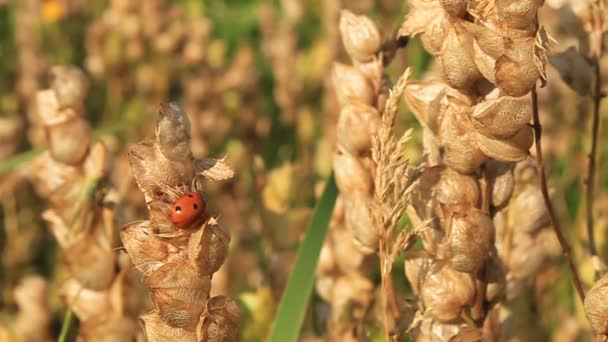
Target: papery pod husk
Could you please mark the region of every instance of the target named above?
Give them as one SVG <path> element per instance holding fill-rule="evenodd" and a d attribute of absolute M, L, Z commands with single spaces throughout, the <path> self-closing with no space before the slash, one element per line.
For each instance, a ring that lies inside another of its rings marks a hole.
<path fill-rule="evenodd" d="M 343 106 L 347 104 L 358 103 L 369 105 L 373 105 L 374 99 L 374 94 L 372 85 L 368 79 L 358 70 L 354 67 L 339 63 L 334 63 L 334 66 L 332 70 L 332 79 L 337 98 L 340 105 Z"/>
<path fill-rule="evenodd" d="M 71 303 L 71 309 L 81 321 L 86 321 L 96 316 L 101 315 L 110 308 L 110 298 L 108 289 L 100 291 L 88 288 L 72 277 L 61 285 L 60 291 L 60 295 L 67 300 L 68 303 Z M 72 299 L 78 296 L 76 302 Z"/>
<path fill-rule="evenodd" d="M 484 20 L 490 18 L 494 18 L 496 14 L 495 1 L 493 0 L 470 0 L 468 11 L 473 17 L 479 19 Z"/>
<path fill-rule="evenodd" d="M 511 250 L 509 253 L 509 260 L 506 260 L 505 263 L 509 271 L 510 276 L 520 279 L 528 279 L 534 276 L 541 266 L 545 259 L 545 254 L 542 245 L 536 243 L 535 239 L 531 235 L 523 233 L 516 233 L 512 235 L 511 242 Z"/>
<path fill-rule="evenodd" d="M 471 176 L 458 173 L 448 168 L 445 168 L 440 171 L 440 176 L 438 182 L 435 187 L 435 196 L 438 201 L 443 204 L 460 205 L 473 207 L 477 205 L 480 197 L 479 187 L 475 178 Z"/>
<path fill-rule="evenodd" d="M 473 53 L 473 40 L 471 35 L 463 29 L 459 23 L 454 22 L 451 28 L 443 46 L 442 51 L 437 57 L 438 66 L 443 79 L 452 87 L 466 90 L 470 89 L 476 81 L 480 80 L 482 76 L 475 64 Z"/>
<path fill-rule="evenodd" d="M 504 298 L 505 294 L 506 286 L 506 273 L 502 261 L 497 255 L 493 255 L 488 259 L 485 270 L 484 277 L 487 283 L 486 296 L 486 301 L 491 302 L 499 301 Z"/>
<path fill-rule="evenodd" d="M 469 208 L 462 212 L 454 213 L 451 219 L 451 225 L 448 237 L 450 266 L 455 270 L 461 272 L 469 273 L 474 275 L 483 267 L 490 255 L 491 249 L 494 243 L 494 227 L 491 218 L 480 210 L 475 208 Z"/>
<path fill-rule="evenodd" d="M 529 98 L 517 98 L 504 96 L 494 100 L 482 102 L 475 106 L 472 116 L 475 127 L 480 133 L 499 138 L 508 138 L 514 135 L 524 126 L 528 124 L 531 119 L 532 113 L 531 103 Z"/>
<path fill-rule="evenodd" d="M 420 296 L 425 308 L 425 313 L 436 319 L 440 322 L 448 323 L 460 318 L 462 310 L 471 304 L 475 294 L 475 284 L 472 277 L 469 274 L 456 271 L 450 267 L 444 266 L 437 270 L 431 270 L 426 276 L 421 287 Z"/>
<path fill-rule="evenodd" d="M 149 342 L 171 342 L 175 341 L 192 342 L 198 342 L 195 329 L 188 330 L 186 329 L 172 327 L 162 320 L 156 311 L 154 311 L 139 317 L 139 321 L 142 326 L 145 333 L 146 337 Z"/>
<path fill-rule="evenodd" d="M 188 256 L 197 269 L 197 272 L 202 275 L 210 275 L 216 272 L 222 265 L 226 259 L 228 254 L 228 247 L 230 240 L 230 236 L 229 232 L 219 225 L 215 219 L 211 218 L 199 229 L 192 234 L 188 243 Z"/>
<path fill-rule="evenodd" d="M 135 221 L 121 227 L 120 238 L 135 268 L 142 273 L 144 277 L 156 270 L 169 261 L 169 258 L 181 252 L 179 248 L 159 238 L 153 233 L 151 221 Z"/>
<path fill-rule="evenodd" d="M 127 151 L 131 171 L 140 189 L 144 194 L 147 201 L 153 200 L 159 197 L 163 192 L 161 185 L 166 186 L 172 186 L 190 184 L 195 174 L 194 164 L 181 161 L 173 161 L 166 158 L 161 152 L 157 144 L 153 141 L 149 140 L 128 146 Z"/>
<path fill-rule="evenodd" d="M 336 130 L 337 139 L 337 143 L 351 153 L 356 154 L 367 152 L 371 149 L 372 143 L 372 135 L 376 134 L 381 120 L 380 115 L 374 107 L 361 104 L 348 104 L 341 109 Z"/>
<path fill-rule="evenodd" d="M 505 204 L 511 198 L 515 184 L 515 178 L 513 172 L 513 165 L 509 163 L 497 162 L 499 161 L 491 160 L 486 163 L 486 172 L 491 190 L 491 202 L 494 207 L 499 207 Z"/>
<path fill-rule="evenodd" d="M 544 0 L 496 0 L 497 17 L 500 22 L 512 28 L 519 29 L 526 29 L 535 23 L 538 8 L 543 4 Z"/>
<path fill-rule="evenodd" d="M 78 67 L 70 65 L 56 65 L 50 68 L 51 83 L 50 87 L 55 93 L 60 107 L 72 107 L 77 110 L 81 108 L 89 88 L 90 83 L 86 76 Z"/>
<path fill-rule="evenodd" d="M 406 277 L 408 281 L 412 288 L 414 294 L 418 295 L 420 292 L 425 278 L 430 269 L 434 262 L 430 259 L 431 258 L 418 256 L 419 257 L 406 258 L 404 261 L 404 269 Z"/>
<path fill-rule="evenodd" d="M 223 342 L 236 341 L 238 334 L 238 328 L 240 317 L 240 311 L 237 302 L 226 296 L 216 296 L 208 300 L 203 313 L 196 328 L 198 341 L 215 342 Z"/>
<path fill-rule="evenodd" d="M 473 44 L 473 51 L 474 61 L 477 68 L 483 77 L 493 84 L 496 84 L 495 73 L 495 67 L 496 59 L 490 56 L 481 50 L 479 43 L 475 40 Z"/>
<path fill-rule="evenodd" d="M 470 327 L 460 323 L 451 324 L 439 322 L 430 317 L 422 320 L 419 329 L 419 333 L 416 338 L 416 341 L 420 342 L 431 341 L 454 341 L 452 342 L 460 341 L 464 342 L 481 341 L 481 333 L 478 329 Z"/>
<path fill-rule="evenodd" d="M 191 127 L 189 119 L 185 112 L 176 104 L 170 103 L 166 105 L 161 104 L 156 120 L 156 142 L 162 154 L 168 159 L 173 161 L 188 162 L 192 160 L 192 156 L 190 146 L 191 132 Z"/>
<path fill-rule="evenodd" d="M 593 78 L 593 68 L 583 55 L 577 51 L 575 47 L 571 46 L 566 50 L 559 53 L 552 54 L 548 58 L 551 64 L 559 73 L 563 81 L 572 89 L 580 95 L 584 96 L 590 92 Z"/>
<path fill-rule="evenodd" d="M 134 341 L 136 340 L 137 332 L 139 328 L 133 318 L 125 316 L 109 313 L 85 322 L 80 322 L 78 334 L 79 340 L 90 342 L 108 342 L 125 340 Z"/>
<path fill-rule="evenodd" d="M 369 196 L 363 193 L 356 192 L 350 194 L 344 198 L 344 205 L 346 224 L 348 228 L 352 231 L 357 246 L 364 254 L 371 254 L 376 250 L 378 245 L 379 233 L 376 228 L 372 219 L 372 202 Z"/>
<path fill-rule="evenodd" d="M 550 219 L 544 203 L 541 191 L 537 186 L 529 184 L 517 190 L 509 206 L 508 217 L 509 223 L 513 230 L 517 232 L 528 233 L 533 233 L 537 231 L 541 228 L 550 224 Z"/>
<path fill-rule="evenodd" d="M 439 0 L 442 6 L 446 12 L 455 17 L 459 17 L 459 18 L 463 17 L 466 13 L 469 4 L 469 0 Z"/>
<path fill-rule="evenodd" d="M 388 89 L 391 89 L 392 85 L 387 77 L 383 73 L 384 69 L 383 58 L 378 55 L 374 55 L 368 62 L 362 62 L 354 61 L 353 65 L 367 78 L 371 85 L 373 91 L 376 96 L 375 102 L 373 104 L 381 113 L 384 109 L 384 105 L 388 97 Z M 388 86 L 386 81 L 389 81 Z"/>
<path fill-rule="evenodd" d="M 480 133 L 475 133 L 478 145 L 482 152 L 489 157 L 504 162 L 516 162 L 524 160 L 529 155 L 529 150 L 533 143 L 533 131 L 532 127 L 526 125 L 519 130 L 513 137 L 506 139 L 492 138 Z"/>
<path fill-rule="evenodd" d="M 164 321 L 169 325 L 175 327 L 183 327 L 188 326 L 197 322 L 197 318 L 202 312 L 204 304 L 209 297 L 211 285 L 211 277 L 199 274 L 186 257 L 174 262 L 166 263 L 162 266 L 151 273 L 145 280 L 146 285 L 149 289 L 150 294 L 160 317 Z"/>
<path fill-rule="evenodd" d="M 404 91 L 405 98 L 409 108 L 414 114 L 422 126 L 429 129 L 436 135 L 439 126 L 441 109 L 441 102 L 450 87 L 442 81 L 408 81 Z"/>
<path fill-rule="evenodd" d="M 114 254 L 110 245 L 110 241 L 99 241 L 102 239 L 108 239 L 103 234 L 102 226 L 97 226 L 95 229 L 75 241 L 68 247 L 64 249 L 63 259 L 70 270 L 72 276 L 87 287 L 96 290 L 102 290 L 107 288 L 111 283 L 114 277 L 115 263 Z"/>
<path fill-rule="evenodd" d="M 605 275 L 595 283 L 593 287 L 587 292 L 584 302 L 584 307 L 585 315 L 589 321 L 591 326 L 596 333 L 606 335 L 608 334 L 608 276 Z"/>
<path fill-rule="evenodd" d="M 503 37 L 500 31 L 496 28 L 491 26 L 491 24 L 487 22 L 479 23 L 474 23 L 467 21 L 461 21 L 461 23 L 468 33 L 472 35 L 477 45 L 483 53 L 494 60 L 504 53 L 504 48 Z"/>
<path fill-rule="evenodd" d="M 47 282 L 43 277 L 36 275 L 28 275 L 21 279 L 13 291 L 15 302 L 19 310 L 16 315 L 14 323 L 14 329 L 16 333 L 26 341 L 48 341 L 52 316 L 50 305 L 49 287 Z M 14 340 L 4 336 L 5 340 L 10 341 Z M 2 334 L 0 334 L 0 340 L 4 340 Z"/>
<path fill-rule="evenodd" d="M 331 305 L 339 310 L 344 308 L 350 311 L 356 316 L 360 316 L 364 312 L 356 312 L 367 307 L 372 300 L 374 285 L 368 276 L 358 273 L 348 273 L 336 279 L 332 290 L 331 301 Z"/>
<path fill-rule="evenodd" d="M 337 226 L 332 227 L 329 238 L 331 242 L 332 257 L 333 266 L 345 273 L 354 273 L 361 272 L 366 269 L 368 265 L 377 262 L 373 257 L 367 256 L 361 252 L 360 245 L 356 240 L 354 236 L 354 232 L 349 228 L 345 222 Z M 343 200 L 344 203 L 352 200 Z"/>
<path fill-rule="evenodd" d="M 496 85 L 504 94 L 515 97 L 523 96 L 532 90 L 535 86 L 541 74 L 535 61 L 535 56 L 534 52 L 535 46 L 535 38 L 515 38 L 513 39 L 505 37 L 504 42 L 505 52 L 496 60 L 495 73 Z"/>
<path fill-rule="evenodd" d="M 338 150 L 333 157 L 333 163 L 337 187 L 342 194 L 347 194 L 350 196 L 355 193 L 371 194 L 372 186 L 372 179 L 369 171 L 365 169 L 360 160 L 356 158 L 352 155 L 344 151 L 343 152 L 338 145 Z"/>
<path fill-rule="evenodd" d="M 380 48 L 381 41 L 379 32 L 374 22 L 365 16 L 356 15 L 347 10 L 342 10 L 340 16 L 339 27 L 344 47 L 349 56 L 354 60 L 361 62 L 368 62 L 372 57 Z"/>
<path fill-rule="evenodd" d="M 439 54 L 442 50 L 443 45 L 451 26 L 449 14 L 444 10 L 438 1 L 414 1 L 412 5 L 411 9 L 398 33 L 399 38 L 405 36 L 412 37 L 421 34 L 421 40 L 425 49 L 433 55 Z"/>
<path fill-rule="evenodd" d="M 89 123 L 83 119 L 76 116 L 67 121 L 49 126 L 46 126 L 47 139 L 50 152 L 54 159 L 60 162 L 71 165 L 78 165 L 85 157 L 89 148 L 91 140 L 91 128 Z"/>
<path fill-rule="evenodd" d="M 471 173 L 477 170 L 488 158 L 478 146 L 472 122 L 466 113 L 458 112 L 454 110 L 449 110 L 443 115 L 439 130 L 439 134 L 440 148 L 443 148 L 442 159 L 448 167 L 465 174 Z"/>

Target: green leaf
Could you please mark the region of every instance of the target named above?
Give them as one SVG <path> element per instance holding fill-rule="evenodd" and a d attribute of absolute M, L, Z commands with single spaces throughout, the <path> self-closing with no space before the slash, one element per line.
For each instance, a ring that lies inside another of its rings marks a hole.
<path fill-rule="evenodd" d="M 328 178 L 325 189 L 316 206 L 305 237 L 299 249 L 295 264 L 280 303 L 272 329 L 269 341 L 274 342 L 284 342 L 297 341 L 302 324 L 305 317 L 314 282 L 315 273 L 322 245 L 325 239 L 336 198 L 338 193 L 333 173 Z"/>

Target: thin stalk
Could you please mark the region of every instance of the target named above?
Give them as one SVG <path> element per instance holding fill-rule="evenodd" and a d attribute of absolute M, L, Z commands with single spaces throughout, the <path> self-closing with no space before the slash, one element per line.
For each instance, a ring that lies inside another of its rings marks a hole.
<path fill-rule="evenodd" d="M 595 75 L 595 87 L 593 95 L 592 137 L 592 142 L 591 149 L 588 155 L 589 163 L 585 182 L 586 186 L 586 216 L 588 243 L 589 251 L 594 265 L 596 280 L 600 275 L 600 270 L 597 264 L 598 254 L 595 240 L 593 207 L 595 188 L 594 186 L 595 182 L 597 165 L 597 150 L 600 120 L 600 105 L 602 96 L 601 89 L 602 80 L 601 75 L 600 60 L 603 47 L 602 32 L 601 27 L 598 27 L 593 33 L 597 38 L 597 50 L 593 54 L 592 62 Z M 598 0 L 596 9 L 599 11 L 600 5 Z M 595 18 L 596 23 L 601 19 Z M 601 26 L 597 23 L 593 26 Z"/>
<path fill-rule="evenodd" d="M 583 302 L 585 297 L 582 285 L 571 255 L 571 250 L 569 245 L 562 232 L 560 224 L 554 211 L 553 206 L 548 191 L 542 153 L 541 139 L 542 127 L 540 123 L 538 105 L 538 98 L 536 88 L 533 88 L 531 92 L 533 115 L 533 122 L 534 138 L 536 154 L 536 165 L 539 178 L 539 182 L 546 209 L 549 215 L 554 232 L 560 244 L 563 253 L 567 261 L 572 278 L 573 283 L 579 298 Z"/>

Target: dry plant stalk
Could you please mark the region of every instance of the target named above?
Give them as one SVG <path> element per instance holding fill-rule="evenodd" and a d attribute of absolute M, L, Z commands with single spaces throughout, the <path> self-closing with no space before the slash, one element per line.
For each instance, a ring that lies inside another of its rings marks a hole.
<path fill-rule="evenodd" d="M 399 102 L 411 73 L 409 67 L 390 91 L 384 110 L 377 134 L 373 136 L 372 147 L 372 158 L 375 166 L 373 208 L 372 214 L 375 230 L 379 233 L 378 250 L 380 265 L 382 287 L 381 291 L 384 316 L 384 329 L 387 340 L 391 340 L 391 333 L 400 319 L 400 309 L 396 301 L 391 276 L 392 266 L 397 256 L 411 247 L 417 235 L 429 222 L 421 222 L 419 227 L 411 231 L 404 228 L 397 235 L 398 223 L 409 204 L 410 198 L 418 183 L 416 181 L 420 175 L 420 170 L 411 169 L 404 155 L 405 147 L 411 136 L 411 130 L 407 130 L 399 139 L 392 133 Z"/>
<path fill-rule="evenodd" d="M 38 92 L 36 98 L 39 123 L 45 130 L 48 150 L 28 164 L 28 175 L 38 194 L 48 202 L 49 208 L 43 212 L 42 216 L 63 252 L 62 257 L 69 271 L 69 277 L 60 289 L 63 299 L 77 315 L 81 323 L 79 335 L 83 340 L 112 339 L 133 339 L 136 335 L 136 322 L 127 312 L 133 310 L 125 302 L 125 297 L 130 289 L 125 277 L 129 267 L 119 263 L 113 250 L 115 239 L 114 234 L 113 209 L 107 205 L 112 204 L 111 195 L 102 191 L 100 185 L 106 174 L 108 158 L 105 146 L 100 143 L 91 144 L 91 128 L 84 116 L 84 101 L 88 88 L 88 80 L 78 68 L 71 66 L 56 66 L 51 69 L 51 87 Z"/>
<path fill-rule="evenodd" d="M 321 252 L 316 285 L 318 294 L 331 305 L 331 315 L 328 328 L 330 338 L 339 339 L 353 339 L 356 328 L 363 318 L 371 302 L 373 294 L 373 285 L 369 278 L 370 265 L 378 246 L 378 233 L 372 223 L 374 166 L 371 157 L 372 136 L 376 133 L 381 119 L 380 114 L 385 98 L 382 57 L 378 55 L 381 45 L 380 34 L 374 23 L 366 17 L 343 10 L 340 17 L 339 27 L 345 49 L 353 62 L 353 66 L 335 63 L 331 74 L 338 102 L 341 109 L 337 125 L 337 141 L 333 161 L 336 182 L 340 193 L 334 211 L 328 237 Z"/>
<path fill-rule="evenodd" d="M 406 100 L 423 127 L 427 163 L 408 213 L 413 224 L 433 219 L 432 228 L 419 233 L 424 242 L 424 252 L 405 261 L 405 272 L 419 300 L 420 311 L 410 329 L 417 328 L 419 340 L 473 339 L 493 338 L 491 329 L 485 330 L 481 326 L 492 326 L 488 312 L 505 300 L 505 289 L 516 287 L 533 274 L 540 264 L 529 265 L 532 272 L 521 272 L 521 266 L 513 259 L 522 257 L 512 245 L 517 227 L 514 222 L 504 221 L 505 215 L 511 219 L 514 207 L 532 203 L 529 219 L 534 219 L 527 230 L 516 235 L 533 241 L 548 219 L 537 189 L 526 187 L 530 192 L 516 201 L 511 199 L 517 184 L 513 169 L 517 163 L 527 158 L 534 136 L 530 125 L 533 109 L 526 95 L 533 90 L 538 80 L 544 81 L 548 35 L 537 27 L 536 13 L 543 0 L 479 1 L 410 0 L 411 10 L 399 32 L 400 37 L 419 35 L 426 50 L 435 56 L 441 80 L 408 82 L 405 88 Z M 549 255 L 541 250 L 535 260 L 541 261 Z"/>
<path fill-rule="evenodd" d="M 211 279 L 214 274 L 226 260 L 230 238 L 230 233 L 218 223 L 217 218 L 205 213 L 202 222 L 196 221 L 188 227 L 177 227 L 171 220 L 172 209 L 176 201 L 186 194 L 202 190 L 197 177 L 204 177 L 214 180 L 223 180 L 233 177 L 233 172 L 222 160 L 210 159 L 197 160 L 193 157 L 190 147 L 190 125 L 188 117 L 177 104 L 162 105 L 157 116 L 155 139 L 143 141 L 127 148 L 131 169 L 139 188 L 143 192 L 149 211 L 149 219 L 130 223 L 121 228 L 121 240 L 136 269 L 141 272 L 155 307 L 153 311 L 140 317 L 148 341 L 236 341 L 239 319 L 239 307 L 234 300 L 226 296 L 210 297 Z"/>

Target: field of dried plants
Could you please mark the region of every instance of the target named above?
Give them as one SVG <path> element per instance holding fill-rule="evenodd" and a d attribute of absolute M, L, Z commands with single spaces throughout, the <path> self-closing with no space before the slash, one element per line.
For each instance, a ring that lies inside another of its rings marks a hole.
<path fill-rule="evenodd" d="M 608 109 L 603 100 L 608 92 L 607 0 L 229 0 L 0 0 L 0 341 L 272 341 L 608 341 L 608 317 Z"/>

